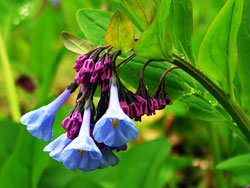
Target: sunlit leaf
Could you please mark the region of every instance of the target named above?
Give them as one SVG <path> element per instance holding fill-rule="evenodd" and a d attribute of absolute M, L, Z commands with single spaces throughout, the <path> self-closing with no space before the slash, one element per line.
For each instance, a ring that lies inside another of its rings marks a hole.
<path fill-rule="evenodd" d="M 153 4 L 152 0 L 137 0 L 137 1 L 141 7 L 147 17 L 149 24 L 150 24 L 153 18 Z"/>
<path fill-rule="evenodd" d="M 0 187 L 3 188 L 10 187 L 8 188 L 24 187 L 31 188 L 35 188 L 38 183 L 43 171 L 47 164 L 48 157 L 46 155 L 42 150 L 45 144 L 39 140 L 33 137 L 26 131 L 24 126 L 23 126 L 18 139 L 17 145 L 13 154 L 9 158 L 4 165 L 1 170 L 0 183 Z"/>
<path fill-rule="evenodd" d="M 79 54 L 84 54 L 91 50 L 92 50 L 97 47 L 96 46 L 90 42 L 86 40 L 84 40 L 78 37 L 66 32 L 63 32 L 62 36 L 63 38 L 63 42 L 66 48 L 69 50 Z"/>
<path fill-rule="evenodd" d="M 132 22 L 129 19 L 126 15 L 119 10 L 117 10 L 114 14 L 107 29 L 105 37 L 105 42 L 110 45 L 111 45 L 122 52 L 123 53 L 125 53 L 129 51 L 133 48 L 135 34 Z"/>
<path fill-rule="evenodd" d="M 105 45 L 104 39 L 105 37 L 105 33 L 111 18 L 113 14 L 111 13 L 98 10 L 90 9 L 82 9 L 78 11 L 77 16 L 77 20 L 80 27 L 82 31 L 89 41 L 93 42 L 95 45 L 100 46 L 101 46 Z"/>
<path fill-rule="evenodd" d="M 195 64 L 192 52 L 192 43 L 191 38 L 193 30 L 192 0 L 173 0 L 172 2 L 171 0 L 171 5 L 169 14 L 168 19 L 168 27 L 171 38 L 173 43 L 174 49 L 173 48 L 174 52 L 175 53 L 183 57 L 184 57 L 192 63 Z"/>
<path fill-rule="evenodd" d="M 199 51 L 198 59 L 198 63 L 200 67 L 203 71 L 217 80 L 225 91 L 229 93 L 230 88 L 229 87 L 232 83 L 235 73 L 237 64 L 236 57 L 237 54 L 236 49 L 236 39 L 241 20 L 243 4 L 243 0 L 228 0 L 223 7 L 210 26 L 201 44 Z"/>
<path fill-rule="evenodd" d="M 161 164 L 165 161 L 170 152 L 170 145 L 165 138 L 161 138 L 156 140 L 148 142 L 143 143 L 135 147 L 128 151 L 121 157 L 120 162 L 118 168 L 118 177 L 124 177 L 119 179 L 118 186 L 116 187 L 130 187 L 131 184 L 134 187 L 147 188 L 154 187 L 156 178 L 157 178 L 158 172 L 161 168 Z M 130 163 L 133 162 L 133 165 Z"/>
<path fill-rule="evenodd" d="M 249 107 L 250 101 L 250 97 L 249 93 L 250 89 L 249 79 L 250 67 L 250 50 L 249 52 L 250 46 L 250 29 L 249 25 L 250 21 L 250 1 L 244 1 L 244 6 L 242 18 L 242 22 L 240 28 L 237 42 L 239 57 L 239 66 L 238 64 L 239 70 L 239 75 L 241 87 L 242 93 L 241 91 L 242 96 L 240 99 L 242 102 L 242 107 L 243 105 L 246 110 L 248 110 L 248 114 L 250 114 L 250 105 Z"/>
<path fill-rule="evenodd" d="M 224 170 L 234 172 L 244 172 L 244 171 L 249 173 L 250 169 L 250 154 L 248 153 L 249 154 L 244 154 L 233 157 L 226 160 L 218 164 L 216 167 L 219 170 Z M 250 178 L 250 173 L 249 176 Z"/>
<path fill-rule="evenodd" d="M 160 0 L 158 4 L 158 9 L 156 17 L 152 24 L 143 32 L 139 39 L 135 44 L 134 49 L 134 53 L 135 51 L 136 55 L 144 57 L 150 59 L 166 59 L 170 61 L 171 61 L 172 53 L 172 47 L 171 40 L 168 33 L 165 23 L 167 18 L 170 6 L 171 1 L 169 0 Z"/>
<path fill-rule="evenodd" d="M 145 30 L 146 29 L 148 25 L 148 21 L 146 16 L 144 12 L 136 0 L 120 0 L 120 1 L 122 4 L 133 16 L 142 29 L 143 30 Z"/>

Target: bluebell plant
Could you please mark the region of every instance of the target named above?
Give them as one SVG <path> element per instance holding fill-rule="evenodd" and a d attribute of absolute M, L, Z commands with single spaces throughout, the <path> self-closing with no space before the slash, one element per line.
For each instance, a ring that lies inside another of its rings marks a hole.
<path fill-rule="evenodd" d="M 119 77 L 116 64 L 116 60 L 122 51 L 118 50 L 111 53 L 112 46 L 106 46 L 104 47 L 99 47 L 89 52 L 78 57 L 74 66 L 76 73 L 74 80 L 61 95 L 60 95 L 51 103 L 36 110 L 24 114 L 20 119 L 21 123 L 27 126 L 27 130 L 35 137 L 50 142 L 44 149 L 45 152 L 49 152 L 50 157 L 62 163 L 66 168 L 74 170 L 79 169 L 85 171 L 91 171 L 117 165 L 119 161 L 118 157 L 114 153 L 114 151 L 118 152 L 127 150 L 127 143 L 136 139 L 138 132 L 134 121 L 141 121 L 142 115 L 154 115 L 155 111 L 165 108 L 166 105 L 170 103 L 170 99 L 165 89 L 165 74 L 162 78 L 158 87 L 153 95 L 150 94 L 143 80 L 143 76 L 140 77 L 139 87 L 135 93 L 126 88 Z M 74 106 L 66 118 L 62 121 L 61 126 L 67 131 L 51 142 L 53 138 L 53 132 L 52 127 L 56 113 L 62 105 L 81 84 L 81 87 Z M 101 87 L 101 92 L 100 99 L 96 107 L 93 102 L 93 97 L 98 87 Z M 142 74 L 145 68 L 148 63 L 146 63 L 142 70 Z"/>

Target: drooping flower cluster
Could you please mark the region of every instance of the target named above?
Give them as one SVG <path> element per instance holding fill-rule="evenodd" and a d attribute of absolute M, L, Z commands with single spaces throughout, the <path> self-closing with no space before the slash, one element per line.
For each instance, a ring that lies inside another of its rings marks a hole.
<path fill-rule="evenodd" d="M 66 132 L 47 145 L 44 149 L 54 159 L 62 163 L 68 168 L 73 170 L 78 169 L 85 171 L 90 171 L 116 165 L 119 160 L 113 153 L 114 149 L 118 152 L 122 150 L 126 150 L 128 141 L 133 141 L 137 136 L 137 130 L 135 124 L 132 119 L 139 122 L 144 114 L 149 115 L 154 115 L 156 110 L 162 109 L 171 101 L 165 90 L 165 81 L 160 83 L 153 96 L 150 95 L 142 78 L 136 94 L 129 90 L 123 85 L 116 71 L 115 62 L 117 57 L 120 53 L 120 51 L 109 53 L 112 47 L 107 47 L 100 47 L 85 54 L 78 57 L 74 68 L 77 73 L 73 83 L 69 85 L 67 89 L 51 103 L 36 110 L 24 114 L 21 119 L 21 123 L 27 126 L 27 130 L 35 137 L 50 142 L 53 137 L 53 132 L 52 127 L 56 113 L 62 105 L 75 90 L 81 85 L 80 91 L 77 97 L 75 105 L 68 115 L 61 123 Z M 97 108 L 93 103 L 93 96 L 98 86 L 101 86 L 101 96 Z"/>

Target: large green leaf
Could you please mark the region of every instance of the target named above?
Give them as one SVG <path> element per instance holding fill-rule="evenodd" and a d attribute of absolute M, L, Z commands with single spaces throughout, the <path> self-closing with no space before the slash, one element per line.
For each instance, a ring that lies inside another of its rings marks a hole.
<path fill-rule="evenodd" d="M 93 42 L 94 44 L 98 46 L 102 46 L 105 45 L 104 39 L 105 37 L 105 33 L 109 23 L 112 16 L 112 13 L 102 11 L 91 9 L 82 9 L 78 11 L 77 16 L 77 20 L 80 27 L 82 31 L 89 41 Z"/>
<path fill-rule="evenodd" d="M 210 103 L 203 98 L 203 97 L 196 94 L 192 94 L 194 95 L 188 95 L 184 96 L 181 100 L 187 104 L 189 113 L 194 117 L 201 120 L 210 121 L 226 121 L 227 119 L 227 115 L 224 110 L 222 109 L 218 109 L 215 107 L 219 105 L 215 105 L 215 106 L 211 103 Z M 222 110 L 222 112 L 218 111 L 221 110 Z M 225 115 L 223 114 L 225 113 Z"/>
<path fill-rule="evenodd" d="M 230 90 L 232 90 L 231 86 L 235 74 L 237 62 L 236 59 L 237 52 L 236 51 L 236 40 L 241 20 L 243 4 L 243 0 L 228 0 L 223 7 L 210 26 L 201 44 L 199 51 L 198 58 L 198 62 L 200 67 L 203 71 L 217 80 L 220 84 L 223 89 L 229 94 Z"/>
<path fill-rule="evenodd" d="M 154 14 L 153 9 L 153 4 L 152 0 L 137 0 L 137 1 L 143 10 L 146 16 L 149 23 L 150 24 L 153 19 L 153 12 Z"/>
<path fill-rule="evenodd" d="M 121 51 L 122 53 L 126 53 L 132 49 L 134 45 L 135 35 L 135 34 L 132 22 L 130 20 L 124 13 L 119 10 L 117 10 L 114 14 L 110 22 L 105 35 L 105 42 L 110 45 Z"/>
<path fill-rule="evenodd" d="M 136 0 L 120 0 L 120 1 L 122 4 L 130 13 L 135 19 L 142 29 L 143 30 L 145 30 L 146 29 L 148 25 L 148 21 L 146 16 L 144 12 Z"/>
<path fill-rule="evenodd" d="M 132 186 L 138 188 L 154 187 L 158 176 L 158 172 L 161 168 L 162 163 L 164 163 L 170 153 L 170 145 L 165 138 L 161 138 L 153 141 L 146 142 L 135 147 L 128 151 L 121 157 L 120 162 L 118 168 L 118 175 L 119 179 L 117 187 L 130 187 Z"/>
<path fill-rule="evenodd" d="M 250 154 L 248 153 L 249 154 L 244 154 L 233 157 L 226 160 L 218 164 L 216 167 L 219 170 L 224 170 L 232 172 L 239 172 L 237 173 L 244 172 L 250 172 Z M 250 175 L 249 173 L 249 177 L 250 179 Z"/>
<path fill-rule="evenodd" d="M 171 0 L 171 5 L 169 14 L 168 19 L 168 27 L 171 38 L 174 48 L 173 47 L 174 53 L 175 53 L 183 57 L 184 57 L 192 63 L 195 64 L 192 51 L 192 44 L 191 40 L 193 29 L 193 20 L 192 16 L 193 12 L 192 7 L 192 1 L 190 0 L 173 0 L 172 2 Z"/>
<path fill-rule="evenodd" d="M 6 161 L 13 151 L 15 147 L 18 133 L 19 131 L 19 124 L 16 123 L 8 120 L 1 120 L 0 123 L 0 130 L 1 128 L 0 135 L 0 170 L 5 161 Z"/>
<path fill-rule="evenodd" d="M 53 53 L 57 49 L 53 48 L 53 40 L 55 39 L 56 35 L 56 30 L 59 25 L 58 21 L 59 15 L 55 10 L 50 7 L 47 7 L 42 13 L 36 22 L 35 25 L 34 31 L 32 32 L 32 36 L 30 56 L 30 64 L 29 68 L 31 68 L 33 73 L 37 78 L 40 84 L 41 83 L 43 82 L 45 73 L 48 69 L 41 69 L 41 66 L 48 67 L 52 62 L 53 57 Z"/>
<path fill-rule="evenodd" d="M 241 86 L 241 91 L 242 97 L 240 98 L 242 102 L 242 105 L 248 112 L 250 115 L 250 105 L 249 107 L 250 101 L 250 97 L 249 93 L 250 89 L 249 79 L 250 67 L 250 55 L 249 51 L 250 47 L 250 30 L 249 26 L 250 20 L 250 1 L 244 1 L 244 5 L 242 18 L 242 22 L 240 28 L 237 42 L 239 57 L 239 75 Z"/>
<path fill-rule="evenodd" d="M 35 188 L 37 185 L 44 169 L 46 167 L 48 158 L 42 150 L 45 145 L 46 144 L 42 142 L 33 137 L 26 131 L 24 126 L 22 126 L 17 143 L 18 143 L 13 154 L 8 159 L 4 165 L 1 171 L 0 178 L 0 188 L 7 188 L 5 187 L 12 188 L 20 187 L 31 188 Z"/>
<path fill-rule="evenodd" d="M 90 42 L 86 40 L 84 40 L 78 37 L 66 32 L 63 32 L 62 36 L 63 38 L 63 42 L 66 48 L 69 50 L 79 54 L 84 54 L 91 50 L 92 50 L 97 47 Z"/>
<path fill-rule="evenodd" d="M 159 0 L 157 8 L 158 6 L 157 14 L 153 22 L 141 35 L 139 39 L 135 44 L 134 49 L 134 51 L 136 55 L 150 59 L 165 59 L 171 61 L 172 53 L 172 47 L 171 40 L 168 33 L 166 26 L 166 21 L 168 14 L 171 2 L 171 0 Z"/>

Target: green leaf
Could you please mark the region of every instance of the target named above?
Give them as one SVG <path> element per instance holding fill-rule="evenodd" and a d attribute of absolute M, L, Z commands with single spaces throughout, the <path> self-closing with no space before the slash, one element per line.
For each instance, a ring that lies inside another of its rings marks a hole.
<path fill-rule="evenodd" d="M 33 137 L 26 131 L 24 126 L 20 125 L 21 130 L 19 136 L 18 140 L 17 145 L 13 154 L 9 158 L 4 165 L 1 171 L 0 178 L 0 188 L 14 188 L 18 187 L 35 188 L 37 185 L 42 174 L 42 173 L 46 166 L 48 157 L 46 155 L 42 150 L 46 143 L 43 143 L 39 140 Z"/>
<path fill-rule="evenodd" d="M 175 157 L 169 156 L 164 164 L 162 164 L 162 168 L 159 172 L 158 180 L 156 185 L 153 186 L 156 188 L 160 188 L 165 187 L 163 186 L 167 184 L 165 183 L 171 182 L 171 180 L 175 174 L 176 171 L 178 170 L 192 165 L 193 159 L 184 157 Z"/>
<path fill-rule="evenodd" d="M 113 14 L 108 12 L 101 11 L 92 9 L 82 9 L 77 12 L 77 20 L 80 27 L 82 31 L 89 41 L 93 42 L 94 44 L 98 46 L 102 46 L 106 44 L 104 43 L 105 33 L 111 18 Z"/>
<path fill-rule="evenodd" d="M 122 52 L 123 53 L 125 53 L 131 50 L 133 47 L 134 46 L 135 34 L 132 22 L 130 20 L 126 15 L 119 10 L 117 10 L 114 14 L 107 29 L 105 36 L 105 42 L 110 45 L 111 45 Z"/>
<path fill-rule="evenodd" d="M 218 105 L 214 106 L 211 102 L 211 104 L 203 98 L 200 96 L 196 94 L 192 94 L 194 95 L 188 95 L 183 97 L 181 100 L 187 104 L 189 112 L 192 116 L 198 119 L 208 121 L 225 121 L 228 119 L 225 117 L 227 114 L 224 115 L 224 111 L 222 111 L 222 113 L 215 107 Z"/>
<path fill-rule="evenodd" d="M 13 151 L 15 147 L 18 133 L 19 131 L 19 127 L 20 125 L 12 121 L 2 120 L 0 122 L 0 130 L 1 128 L 0 135 L 0 170 L 5 161 L 6 161 Z"/>
<path fill-rule="evenodd" d="M 190 0 L 173 0 L 172 2 L 171 0 L 171 5 L 169 15 L 167 21 L 168 19 L 168 27 L 171 38 L 173 43 L 174 49 L 173 48 L 174 52 L 175 53 L 183 57 L 183 56 L 192 63 L 195 64 L 192 51 L 192 43 L 191 39 L 193 30 L 193 24 L 192 5 L 192 1 Z"/>
<path fill-rule="evenodd" d="M 142 30 L 145 30 L 146 29 L 148 25 L 148 21 L 146 16 L 144 12 L 140 6 L 137 2 L 136 0 L 120 0 L 120 1 L 122 4 L 130 13 L 135 19 L 139 25 L 140 25 Z"/>
<path fill-rule="evenodd" d="M 249 81 L 250 65 L 249 61 L 250 59 L 250 55 L 249 51 L 250 47 L 250 30 L 249 26 L 250 20 L 250 1 L 244 1 L 244 5 L 242 18 L 242 22 L 240 27 L 239 32 L 237 43 L 238 48 L 239 62 L 238 69 L 239 67 L 239 78 L 241 86 L 241 96 L 240 98 L 242 106 L 248 111 L 248 114 L 250 114 L 250 94 L 249 96 L 250 86 Z"/>
<path fill-rule="evenodd" d="M 120 159 L 120 163 L 117 167 L 118 173 L 118 185 L 115 187 L 130 187 L 130 186 L 143 188 L 150 187 L 154 187 L 156 178 L 158 177 L 158 172 L 161 168 L 162 163 L 164 163 L 166 158 L 170 153 L 170 145 L 165 138 L 161 138 L 156 140 L 148 142 L 143 143 L 137 146 L 132 148 L 125 153 Z M 132 161 L 133 165 L 130 165 Z"/>
<path fill-rule="evenodd" d="M 153 19 L 153 12 L 154 14 L 153 8 L 153 4 L 152 0 L 137 0 L 137 1 L 141 7 L 142 9 L 143 10 L 144 10 L 146 16 L 149 23 L 150 24 Z"/>
<path fill-rule="evenodd" d="M 30 54 L 30 63 L 29 67 L 37 78 L 40 84 L 41 83 L 42 83 L 44 79 L 44 75 L 47 70 L 48 69 L 41 69 L 41 66 L 48 67 L 52 61 L 53 57 L 53 52 L 54 52 L 56 48 L 53 48 L 53 40 L 55 39 L 56 35 L 56 30 L 59 25 L 58 23 L 58 19 L 60 15 L 53 9 L 51 7 L 47 7 L 42 13 L 35 23 L 35 27 L 32 33 L 31 49 Z"/>
<path fill-rule="evenodd" d="M 171 0 L 160 0 L 158 4 L 158 9 L 157 14 L 153 22 L 142 34 L 139 39 L 135 44 L 134 49 L 134 51 L 136 55 L 150 59 L 165 59 L 171 61 L 172 55 L 172 47 L 171 40 L 168 33 L 166 26 L 166 21 L 168 14 L 171 2 Z"/>
<path fill-rule="evenodd" d="M 210 26 L 200 46 L 198 57 L 198 62 L 201 69 L 206 73 L 218 81 L 223 89 L 228 93 L 232 93 L 232 82 L 235 74 L 237 62 L 236 59 L 236 39 L 240 24 L 241 20 L 243 4 L 243 0 L 228 0 L 223 7 Z"/>
<path fill-rule="evenodd" d="M 220 163 L 216 166 L 216 169 L 220 170 L 224 170 L 232 172 L 250 172 L 250 153 L 246 154 L 244 154 L 233 157 L 226 160 Z M 249 176 L 250 178 L 250 173 Z"/>
<path fill-rule="evenodd" d="M 90 42 L 86 40 L 84 40 L 78 37 L 66 32 L 62 32 L 63 42 L 66 48 L 71 51 L 80 54 L 84 54 L 96 48 L 96 46 Z"/>

